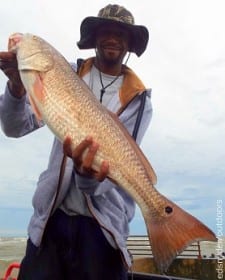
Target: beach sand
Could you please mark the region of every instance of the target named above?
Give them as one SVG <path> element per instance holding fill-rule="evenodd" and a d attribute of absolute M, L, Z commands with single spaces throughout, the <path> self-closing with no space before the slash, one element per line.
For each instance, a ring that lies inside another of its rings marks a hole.
<path fill-rule="evenodd" d="M 25 253 L 26 244 L 27 238 L 25 237 L 0 237 L 0 279 L 2 279 L 6 271 L 10 264 L 15 263 L 20 263 Z M 13 273 L 11 275 L 16 278 L 18 271 L 18 269 L 13 269 Z"/>
<path fill-rule="evenodd" d="M 15 259 L 17 260 L 4 261 L 0 260 L 0 280 L 4 278 L 3 277 L 8 267 L 13 263 L 20 263 L 21 260 L 19 259 Z M 18 269 L 13 269 L 11 275 L 13 277 L 17 277 L 18 273 Z"/>

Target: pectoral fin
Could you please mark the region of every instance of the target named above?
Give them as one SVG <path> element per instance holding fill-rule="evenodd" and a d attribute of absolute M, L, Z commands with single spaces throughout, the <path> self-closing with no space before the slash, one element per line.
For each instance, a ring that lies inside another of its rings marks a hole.
<path fill-rule="evenodd" d="M 29 95 L 29 100 L 33 111 L 38 121 L 41 121 L 42 119 L 41 113 L 40 112 L 38 108 L 35 103 L 34 98 L 33 100 L 32 96 Z"/>
<path fill-rule="evenodd" d="M 22 81 L 26 90 L 27 91 L 29 100 L 33 111 L 36 117 L 39 121 L 43 119 L 42 116 L 40 109 L 43 104 L 45 99 L 45 95 L 44 91 L 43 82 L 39 73 L 35 71 L 22 71 L 20 72 Z"/>

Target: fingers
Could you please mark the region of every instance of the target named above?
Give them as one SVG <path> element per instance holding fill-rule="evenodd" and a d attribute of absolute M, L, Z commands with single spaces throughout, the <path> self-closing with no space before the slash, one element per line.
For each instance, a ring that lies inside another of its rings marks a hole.
<path fill-rule="evenodd" d="M 11 52 L 3 51 L 1 52 L 0 53 L 0 59 L 5 60 L 9 60 L 16 59 L 16 54 L 15 54 Z"/>
<path fill-rule="evenodd" d="M 96 178 L 99 182 L 103 181 L 106 178 L 109 171 L 109 166 L 108 162 L 104 161 L 102 163 L 99 172 L 94 171 L 92 167 L 94 162 L 95 157 L 98 150 L 99 146 L 96 142 L 93 141 L 92 137 L 87 136 L 74 150 L 71 149 L 71 145 L 72 141 L 70 137 L 66 137 L 63 144 L 63 150 L 65 154 L 73 159 L 74 165 L 77 171 L 86 176 L 92 177 Z"/>
<path fill-rule="evenodd" d="M 84 158 L 83 159 L 82 164 L 82 168 L 84 172 L 90 175 L 92 173 L 93 173 L 92 167 L 94 160 L 96 154 L 99 146 L 97 143 L 93 142 L 91 142 L 88 146 L 87 152 Z"/>
<path fill-rule="evenodd" d="M 16 55 L 10 52 L 0 52 L 0 69 L 2 69 L 4 71 L 6 69 L 12 68 L 16 70 L 17 70 L 18 66 L 17 65 Z"/>
<path fill-rule="evenodd" d="M 95 174 L 95 178 L 100 182 L 104 181 L 108 174 L 109 170 L 109 163 L 105 161 L 103 161 L 101 166 L 100 171 Z"/>
<path fill-rule="evenodd" d="M 89 137 L 87 137 L 74 149 L 72 155 L 74 160 L 75 159 L 80 159 L 82 156 L 85 150 L 91 145 L 93 141 L 91 137 L 87 136 Z"/>
<path fill-rule="evenodd" d="M 20 75 L 18 70 L 18 66 L 16 56 L 14 53 L 10 52 L 0 52 L 0 68 L 9 79 L 10 81 L 9 86 L 11 93 L 17 97 L 21 97 L 25 94 L 25 90 L 21 80 Z"/>
<path fill-rule="evenodd" d="M 98 150 L 99 146 L 98 144 L 92 141 L 89 146 L 86 156 L 85 156 L 81 165 L 81 166 L 83 173 L 96 179 L 100 182 L 105 181 L 103 180 L 107 177 L 109 170 L 109 164 L 107 161 L 103 161 L 100 167 L 100 168 L 99 172 L 94 171 L 92 168 L 96 154 Z"/>
<path fill-rule="evenodd" d="M 71 147 L 72 141 L 70 137 L 68 136 L 67 136 L 64 141 L 63 144 L 63 150 L 64 154 L 68 156 L 68 157 L 72 157 L 72 151 Z"/>
<path fill-rule="evenodd" d="M 66 137 L 63 144 L 63 150 L 65 154 L 73 159 L 74 164 L 76 169 L 82 169 L 82 171 L 90 171 L 94 158 L 95 155 L 98 147 L 97 146 L 95 142 L 94 144 L 92 138 L 87 136 L 73 151 L 71 147 L 72 141 L 70 137 Z M 84 154 L 86 151 L 86 155 Z"/>

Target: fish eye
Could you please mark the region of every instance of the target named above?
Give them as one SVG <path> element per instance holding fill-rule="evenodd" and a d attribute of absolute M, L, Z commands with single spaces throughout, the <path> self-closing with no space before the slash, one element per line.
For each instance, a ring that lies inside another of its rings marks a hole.
<path fill-rule="evenodd" d="M 173 208 L 170 206 L 166 206 L 165 209 L 165 211 L 167 214 L 171 214 L 173 212 Z"/>
<path fill-rule="evenodd" d="M 33 35 L 32 38 L 34 40 L 38 40 L 38 37 L 35 35 Z"/>

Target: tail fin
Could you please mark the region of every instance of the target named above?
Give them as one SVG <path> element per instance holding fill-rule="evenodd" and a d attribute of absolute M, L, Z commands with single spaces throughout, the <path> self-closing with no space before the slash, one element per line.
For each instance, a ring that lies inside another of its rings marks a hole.
<path fill-rule="evenodd" d="M 163 215 L 158 218 L 156 216 L 152 218 L 150 215 L 144 217 L 150 240 L 153 254 L 155 262 L 160 272 L 165 272 L 168 268 L 172 262 L 174 258 L 178 255 L 188 246 L 194 242 L 199 241 L 205 240 L 212 241 L 216 241 L 216 237 L 214 233 L 202 223 L 194 217 L 183 210 L 172 202 L 167 200 L 169 206 L 166 207 L 164 215 Z"/>

